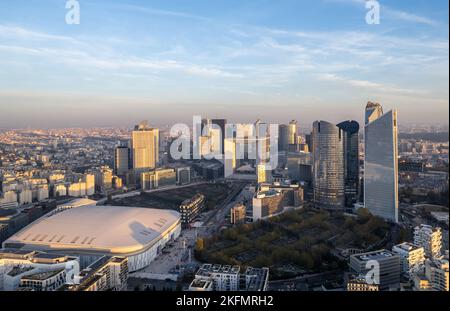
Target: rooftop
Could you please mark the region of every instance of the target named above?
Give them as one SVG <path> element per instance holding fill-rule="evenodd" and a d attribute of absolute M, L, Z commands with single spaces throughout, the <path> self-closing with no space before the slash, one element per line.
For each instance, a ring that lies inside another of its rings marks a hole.
<path fill-rule="evenodd" d="M 355 258 L 356 258 L 361 261 L 377 260 L 389 258 L 397 256 L 399 256 L 388 250 L 377 250 L 379 251 L 375 251 L 361 254 L 351 256 Z"/>
<path fill-rule="evenodd" d="M 60 269 L 56 270 L 38 273 L 25 276 L 22 277 L 21 280 L 33 280 L 42 281 L 50 278 L 66 270 L 64 269 Z"/>
<path fill-rule="evenodd" d="M 84 250 L 124 254 L 140 251 L 152 245 L 164 233 L 180 221 L 180 215 L 177 211 L 146 208 L 140 208 L 109 206 L 84 206 L 67 210 L 49 217 L 43 218 L 26 227 L 5 241 L 5 245 L 22 245 L 26 248 L 51 249 L 55 252 L 59 249 Z"/>

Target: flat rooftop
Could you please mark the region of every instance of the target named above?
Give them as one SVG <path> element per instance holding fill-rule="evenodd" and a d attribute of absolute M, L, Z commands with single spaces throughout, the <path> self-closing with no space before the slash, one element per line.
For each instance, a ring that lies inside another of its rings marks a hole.
<path fill-rule="evenodd" d="M 361 254 L 353 255 L 352 257 L 356 258 L 361 261 L 378 260 L 389 258 L 397 256 L 396 254 L 390 251 L 386 250 L 380 250 L 378 251 L 370 252 Z"/>
<path fill-rule="evenodd" d="M 197 272 L 196 275 L 203 276 L 208 276 L 212 273 L 231 274 L 235 275 L 240 273 L 240 266 L 235 266 L 225 265 L 223 266 L 218 264 L 214 265 L 210 264 L 203 264 Z"/>

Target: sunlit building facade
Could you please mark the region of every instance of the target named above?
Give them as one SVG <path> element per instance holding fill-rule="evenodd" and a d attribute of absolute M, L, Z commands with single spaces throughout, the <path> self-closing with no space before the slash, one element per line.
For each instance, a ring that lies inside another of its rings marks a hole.
<path fill-rule="evenodd" d="M 372 119 L 373 112 L 367 119 L 370 123 L 366 124 L 365 129 L 365 145 L 364 178 L 364 203 L 371 213 L 393 222 L 398 222 L 398 147 L 397 138 L 398 134 L 397 125 L 397 110 L 392 110 L 374 120 Z"/>
<path fill-rule="evenodd" d="M 134 170 L 139 171 L 143 171 L 156 168 L 159 161 L 159 130 L 155 128 L 151 128 L 146 122 L 142 122 L 140 125 L 136 126 L 134 131 L 132 133 L 131 145 L 132 161 L 132 165 Z"/>

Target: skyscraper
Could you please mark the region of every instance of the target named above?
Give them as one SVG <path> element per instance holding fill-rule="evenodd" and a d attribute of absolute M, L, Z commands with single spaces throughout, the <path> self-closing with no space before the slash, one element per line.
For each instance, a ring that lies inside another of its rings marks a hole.
<path fill-rule="evenodd" d="M 289 139 L 288 134 L 289 136 L 289 128 L 287 125 L 283 124 L 279 126 L 279 136 L 278 141 L 279 151 L 288 151 Z"/>
<path fill-rule="evenodd" d="M 147 122 L 142 122 L 141 124 L 137 125 L 132 133 L 131 145 L 132 159 L 132 166 L 135 171 L 143 171 L 156 168 L 159 160 L 159 130 L 155 128 L 150 128 Z"/>
<path fill-rule="evenodd" d="M 336 125 L 343 130 L 344 138 L 344 167 L 345 189 L 345 206 L 350 208 L 354 206 L 352 205 L 357 202 L 359 190 L 359 123 L 355 121 L 346 121 Z"/>
<path fill-rule="evenodd" d="M 343 131 L 335 125 L 324 121 L 316 121 L 313 125 L 312 141 L 313 147 L 313 175 L 314 197 L 314 202 L 317 207 L 332 210 L 343 210 L 345 201 L 344 188 L 344 142 Z"/>
<path fill-rule="evenodd" d="M 365 115 L 365 123 L 366 125 L 371 122 L 377 119 L 383 115 L 383 111 L 382 106 L 378 103 L 368 102 L 366 106 Z"/>
<path fill-rule="evenodd" d="M 224 154 L 225 148 L 224 149 L 225 139 L 225 129 L 227 121 L 226 119 L 212 119 L 210 123 L 219 127 L 221 131 L 221 143 L 220 145 L 221 149 L 221 153 Z"/>
<path fill-rule="evenodd" d="M 114 163 L 114 173 L 119 176 L 125 176 L 129 170 L 130 168 L 130 150 L 128 146 L 118 145 L 115 150 Z"/>
<path fill-rule="evenodd" d="M 397 125 L 397 110 L 392 110 L 385 114 L 379 115 L 382 110 L 381 106 L 369 102 L 366 108 L 366 118 L 365 133 L 364 189 L 364 202 L 365 206 L 373 214 L 398 223 L 398 147 L 397 138 L 398 134 Z M 374 118 L 376 114 L 379 118 Z"/>
<path fill-rule="evenodd" d="M 289 123 L 288 134 L 288 145 L 289 151 L 297 151 L 298 139 L 298 126 L 297 121 L 293 120 Z"/>

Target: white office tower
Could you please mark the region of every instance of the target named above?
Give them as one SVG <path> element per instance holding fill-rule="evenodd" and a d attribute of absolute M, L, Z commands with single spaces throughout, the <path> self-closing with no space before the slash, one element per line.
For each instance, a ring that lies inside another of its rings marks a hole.
<path fill-rule="evenodd" d="M 369 102 L 366 108 L 366 118 L 365 133 L 364 189 L 364 203 L 366 208 L 373 214 L 381 217 L 389 221 L 398 222 L 398 147 L 397 138 L 398 134 L 397 125 L 397 110 L 392 110 L 382 115 L 381 105 L 373 106 L 374 104 Z"/>
<path fill-rule="evenodd" d="M 442 253 L 442 232 L 440 227 L 433 228 L 432 226 L 421 224 L 423 225 L 415 227 L 414 234 L 414 244 L 423 247 L 425 251 L 425 255 L 429 258 L 437 258 L 441 257 Z"/>

